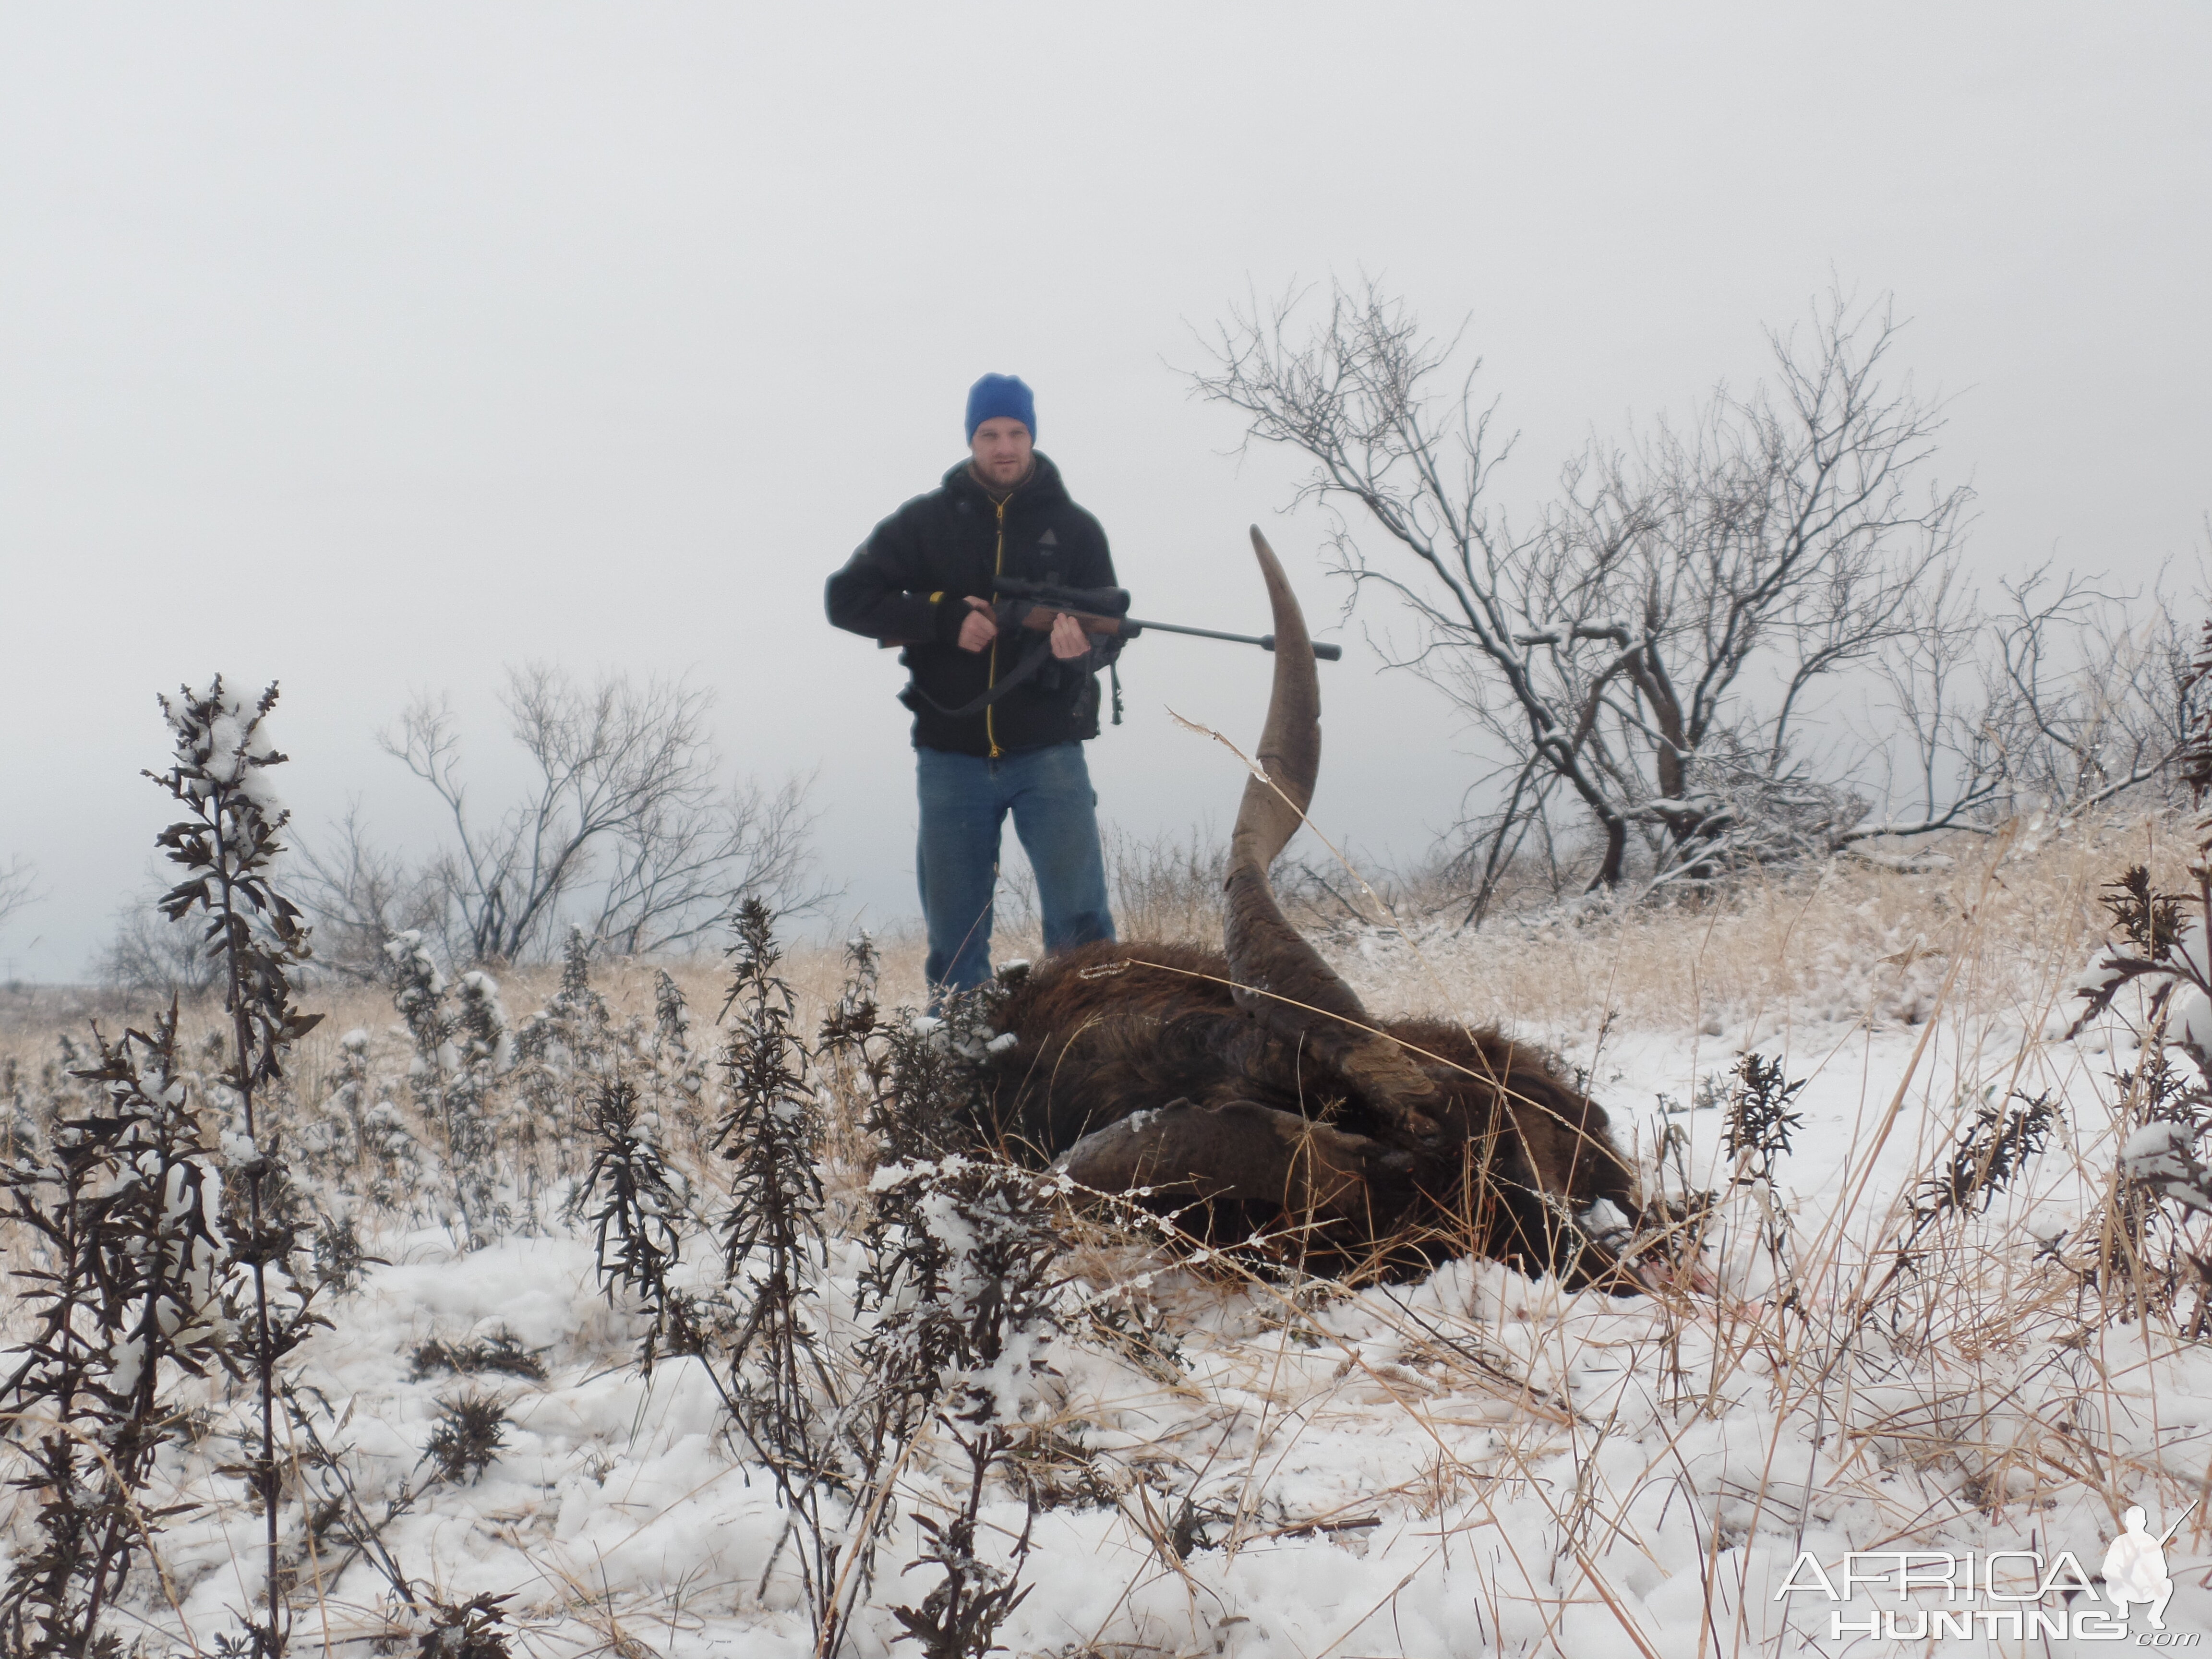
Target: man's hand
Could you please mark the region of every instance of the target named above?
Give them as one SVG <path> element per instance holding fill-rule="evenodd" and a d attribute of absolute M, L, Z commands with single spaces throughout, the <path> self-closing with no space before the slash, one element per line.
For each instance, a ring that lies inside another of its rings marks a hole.
<path fill-rule="evenodd" d="M 1081 623 L 1070 615 L 1061 613 L 1055 616 L 1051 626 L 1049 639 L 1052 653 L 1057 659 L 1066 660 L 1085 655 L 1091 648 L 1088 635 Z"/>
<path fill-rule="evenodd" d="M 990 601 L 979 597 L 969 596 L 964 602 L 971 608 L 970 613 L 963 622 L 957 641 L 960 648 L 969 652 L 979 653 L 989 647 L 997 636 L 998 631 Z"/>

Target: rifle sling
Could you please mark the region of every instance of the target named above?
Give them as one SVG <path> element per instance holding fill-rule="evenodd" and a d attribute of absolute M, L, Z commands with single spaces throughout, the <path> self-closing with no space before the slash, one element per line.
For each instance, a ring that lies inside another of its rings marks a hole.
<path fill-rule="evenodd" d="M 962 718 L 980 713 L 1032 678 L 1051 659 L 1048 638 L 1041 637 L 1036 647 L 1025 650 L 1014 669 L 981 695 L 957 707 L 948 707 L 930 696 L 916 678 L 908 682 L 915 696 L 940 714 L 951 718 Z"/>

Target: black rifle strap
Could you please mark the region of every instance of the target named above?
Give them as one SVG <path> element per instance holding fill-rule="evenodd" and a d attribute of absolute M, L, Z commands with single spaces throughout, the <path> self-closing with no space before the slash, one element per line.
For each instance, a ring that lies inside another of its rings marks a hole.
<path fill-rule="evenodd" d="M 978 696 L 954 708 L 939 702 L 913 678 L 908 683 L 915 696 L 938 713 L 950 718 L 962 718 L 983 711 L 1037 674 L 1054 661 L 1048 632 L 1025 630 L 1022 653 L 1013 670 Z M 1113 687 L 1113 724 L 1122 723 L 1122 697 L 1115 664 L 1124 641 L 1115 635 L 1092 636 L 1087 672 L 1094 674 L 1100 665 L 1108 667 Z M 1004 632 L 1013 632 L 1020 627 L 1009 614 L 1000 614 L 1000 623 Z M 1074 665 L 1085 659 L 1066 659 Z"/>
<path fill-rule="evenodd" d="M 947 707 L 931 696 L 916 678 L 909 682 L 915 694 L 935 711 L 950 718 L 962 718 L 983 711 L 1038 673 L 1051 658 L 1048 636 L 1040 635 L 1034 646 L 1026 648 L 1012 671 L 981 695 L 957 707 Z"/>

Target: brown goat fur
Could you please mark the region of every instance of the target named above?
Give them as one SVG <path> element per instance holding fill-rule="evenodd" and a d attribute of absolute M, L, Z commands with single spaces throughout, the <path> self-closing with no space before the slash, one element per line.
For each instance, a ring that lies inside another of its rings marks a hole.
<path fill-rule="evenodd" d="M 1497 1033 L 1436 1020 L 1397 1020 L 1381 1024 L 1433 1087 L 1434 1136 L 1410 1138 L 1313 1050 L 1237 1006 L 1224 955 L 1186 945 L 1092 944 L 1050 959 L 1013 987 L 995 1022 L 1018 1041 L 990 1059 L 986 1132 L 1035 1160 L 1063 1157 L 1092 1138 L 1087 1178 L 1106 1191 L 1149 1188 L 1144 1201 L 1218 1241 L 1288 1231 L 1341 1267 L 1366 1265 L 1396 1274 L 1470 1251 L 1580 1281 L 1610 1266 L 1567 1218 L 1602 1198 L 1634 1214 L 1634 1180 L 1611 1140 L 1606 1113 L 1577 1088 L 1550 1055 Z M 1180 1166 L 1161 1166 L 1160 1132 L 1175 1123 L 1178 1113 L 1188 1126 L 1174 1142 Z M 1109 1143 L 1097 1133 L 1149 1111 L 1146 1125 Z"/>

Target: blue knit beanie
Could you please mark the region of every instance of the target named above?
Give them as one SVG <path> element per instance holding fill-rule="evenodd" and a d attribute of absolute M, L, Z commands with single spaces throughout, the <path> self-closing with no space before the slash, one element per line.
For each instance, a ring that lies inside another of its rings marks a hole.
<path fill-rule="evenodd" d="M 977 380 L 969 391 L 966 409 L 966 434 L 972 445 L 976 430 L 984 421 L 999 417 L 1009 417 L 1021 422 L 1035 441 L 1036 428 L 1033 392 L 1019 377 L 988 373 Z"/>

